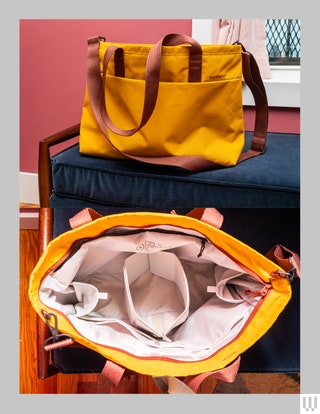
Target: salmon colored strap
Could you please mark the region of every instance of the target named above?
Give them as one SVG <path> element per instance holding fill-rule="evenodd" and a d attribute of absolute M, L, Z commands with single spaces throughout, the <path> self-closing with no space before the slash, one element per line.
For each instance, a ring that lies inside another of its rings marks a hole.
<path fill-rule="evenodd" d="M 117 364 L 109 360 L 107 360 L 103 369 L 101 372 L 101 374 L 108 378 L 116 387 L 118 385 L 123 377 L 126 369 Z"/>
<path fill-rule="evenodd" d="M 296 277 L 300 277 L 300 258 L 298 254 L 294 252 L 282 245 L 276 245 L 270 249 L 266 255 L 266 257 L 276 263 L 283 268 L 287 272 L 291 272 L 294 268 Z"/>
<path fill-rule="evenodd" d="M 198 375 L 192 376 L 188 376 L 184 381 L 185 385 L 186 384 L 196 393 L 204 380 L 209 377 L 212 376 L 219 380 L 226 382 L 234 382 L 240 366 L 241 357 L 239 356 L 233 363 L 226 367 L 222 369 L 216 371 L 210 372 L 206 372 Z"/>
<path fill-rule="evenodd" d="M 197 393 L 201 385 L 205 379 L 211 376 L 219 380 L 227 382 L 234 382 L 239 369 L 240 363 L 240 355 L 233 363 L 223 369 L 212 372 L 208 372 L 202 373 L 198 375 L 190 376 L 186 377 L 183 381 L 175 377 L 169 376 L 154 376 L 153 379 L 156 384 L 163 393 L 170 394 L 192 394 Z"/>
<path fill-rule="evenodd" d="M 71 228 L 74 229 L 95 220 L 96 219 L 102 217 L 102 215 L 94 210 L 90 208 L 85 208 L 80 211 L 75 215 L 69 219 L 69 223 Z"/>
<path fill-rule="evenodd" d="M 145 96 L 141 120 L 138 127 L 128 130 L 123 130 L 114 125 L 109 116 L 106 106 L 104 94 L 105 85 L 107 69 L 111 59 L 114 55 L 115 67 L 115 76 L 125 77 L 125 67 L 123 59 L 124 51 L 122 47 L 112 45 L 106 50 L 103 60 L 103 75 L 101 79 L 100 69 L 99 46 L 102 38 L 97 36 L 88 39 L 87 59 L 87 83 L 91 106 L 100 127 L 110 142 L 109 138 L 105 132 L 105 126 L 115 133 L 124 136 L 131 136 L 142 128 L 149 120 L 156 104 L 159 86 L 162 50 L 162 46 L 171 46 L 189 43 L 191 46 L 189 54 L 189 82 L 201 82 L 202 62 L 202 49 L 200 44 L 192 38 L 186 35 L 174 34 L 170 34 L 165 36 L 151 48 L 147 58 L 146 69 Z"/>
<path fill-rule="evenodd" d="M 220 229 L 223 223 L 224 216 L 216 209 L 214 208 L 196 208 L 187 213 L 187 216 L 195 218 L 213 226 L 219 229 Z"/>
<path fill-rule="evenodd" d="M 120 58 L 123 54 L 122 47 L 110 46 L 105 53 L 103 74 L 101 78 L 100 69 L 99 47 L 102 37 L 88 38 L 87 59 L 87 83 L 91 107 L 101 130 L 111 146 L 118 152 L 127 158 L 147 163 L 180 167 L 192 171 L 198 171 L 218 168 L 219 164 L 198 156 L 139 157 L 120 151 L 112 142 L 108 134 L 106 126 L 118 134 L 125 136 L 132 135 L 144 126 L 152 115 L 156 102 L 158 91 L 160 75 L 161 49 L 163 45 L 176 45 L 184 43 L 188 43 L 192 45 L 189 56 L 189 81 L 199 81 L 199 69 L 201 75 L 201 46 L 193 39 L 187 35 L 169 34 L 163 38 L 151 48 L 147 59 L 145 97 L 143 112 L 139 127 L 124 131 L 113 125 L 108 115 L 104 99 L 104 88 L 106 68 L 111 57 L 115 55 L 116 67 L 122 77 L 124 74 L 124 66 Z M 256 108 L 256 115 L 254 133 L 250 150 L 240 155 L 239 162 L 258 155 L 264 152 L 267 132 L 268 118 L 268 101 L 259 69 L 254 57 L 249 53 L 243 50 L 242 54 L 243 76 L 254 97 Z"/>
<path fill-rule="evenodd" d="M 151 48 L 147 58 L 146 67 L 145 95 L 142 116 L 139 126 L 129 130 L 124 130 L 117 127 L 111 120 L 108 114 L 104 94 L 99 92 L 100 99 L 99 102 L 99 112 L 95 111 L 95 115 L 102 119 L 103 123 L 112 131 L 117 134 L 128 137 L 139 131 L 149 120 L 154 110 L 156 104 L 160 80 L 160 74 L 162 51 L 162 46 L 173 46 L 188 43 L 192 46 L 189 53 L 189 73 L 188 82 L 201 82 L 202 60 L 202 49 L 200 44 L 192 38 L 186 35 L 170 34 L 165 36 Z M 103 74 L 102 83 L 100 82 L 100 87 L 104 92 L 105 88 L 107 70 L 111 57 L 115 55 L 116 64 L 116 68 L 120 68 L 121 77 L 125 75 L 125 68 L 123 62 L 119 63 L 123 58 L 124 49 L 120 46 L 111 46 L 105 51 L 103 62 Z M 91 104 L 98 108 L 98 101 L 94 101 L 90 100 Z"/>
<path fill-rule="evenodd" d="M 196 208 L 187 213 L 187 216 L 192 217 L 207 223 L 215 227 L 220 229 L 222 225 L 223 221 L 223 216 L 217 209 L 213 208 Z M 69 219 L 70 227 L 74 229 L 93 221 L 98 218 L 103 216 L 92 208 L 85 208 L 80 211 Z M 170 213 L 177 214 L 173 209 Z"/>

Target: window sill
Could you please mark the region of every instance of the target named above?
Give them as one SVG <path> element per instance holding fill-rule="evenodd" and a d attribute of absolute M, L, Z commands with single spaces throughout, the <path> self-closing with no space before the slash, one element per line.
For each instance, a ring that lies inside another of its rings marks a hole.
<path fill-rule="evenodd" d="M 271 66 L 271 79 L 264 80 L 264 83 L 268 99 L 268 105 L 271 107 L 283 107 L 300 108 L 300 66 Z M 203 44 L 211 44 L 211 34 L 212 20 L 208 19 L 192 19 L 192 37 L 193 37 Z M 250 91 L 246 85 L 244 85 L 243 92 L 243 105 L 253 106 L 254 102 Z"/>
<path fill-rule="evenodd" d="M 264 80 L 268 101 L 268 105 L 271 107 L 289 107 L 300 108 L 300 66 L 273 66 L 271 69 L 271 78 Z M 252 95 L 247 85 L 244 85 L 243 92 L 243 104 L 250 106 L 254 104 Z"/>

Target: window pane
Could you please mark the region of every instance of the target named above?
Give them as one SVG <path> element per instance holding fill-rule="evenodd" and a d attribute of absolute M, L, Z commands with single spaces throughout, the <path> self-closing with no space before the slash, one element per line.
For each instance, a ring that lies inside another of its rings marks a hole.
<path fill-rule="evenodd" d="M 300 65 L 300 19 L 266 19 L 267 47 L 270 65 Z"/>

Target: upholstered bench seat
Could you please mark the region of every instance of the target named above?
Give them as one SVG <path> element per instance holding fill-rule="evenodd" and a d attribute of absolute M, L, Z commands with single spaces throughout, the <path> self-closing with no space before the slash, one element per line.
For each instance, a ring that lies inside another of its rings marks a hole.
<path fill-rule="evenodd" d="M 188 208 L 210 206 L 228 208 L 237 207 L 241 208 L 252 207 L 283 208 L 300 207 L 300 134 L 268 133 L 265 154 L 245 161 L 233 167 L 201 172 L 188 172 L 179 168 L 148 165 L 129 160 L 114 160 L 90 157 L 79 153 L 78 143 L 51 157 L 52 189 L 50 200 L 50 207 L 84 207 L 113 206 L 138 207 L 147 209 L 168 208 Z M 249 148 L 253 132 L 247 132 L 245 149 Z"/>

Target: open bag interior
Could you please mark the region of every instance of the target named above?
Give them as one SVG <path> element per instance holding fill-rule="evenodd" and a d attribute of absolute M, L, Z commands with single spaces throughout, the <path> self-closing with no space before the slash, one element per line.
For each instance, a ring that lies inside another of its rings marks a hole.
<path fill-rule="evenodd" d="M 177 360 L 190 361 L 206 358 L 236 337 L 262 298 L 259 294 L 266 284 L 257 276 L 249 275 L 234 261 L 196 231 L 164 226 L 158 226 L 147 230 L 120 228 L 110 230 L 100 237 L 92 240 L 84 241 L 77 246 L 63 264 L 44 278 L 40 287 L 40 299 L 46 306 L 64 313 L 78 332 L 90 341 L 124 350 L 134 355 L 161 357 L 170 355 Z"/>

